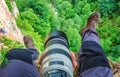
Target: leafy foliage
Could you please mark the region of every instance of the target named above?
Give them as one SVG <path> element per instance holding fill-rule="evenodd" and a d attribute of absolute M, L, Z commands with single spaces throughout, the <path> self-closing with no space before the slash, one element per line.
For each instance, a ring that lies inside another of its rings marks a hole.
<path fill-rule="evenodd" d="M 81 38 L 79 35 L 79 32 L 78 34 L 77 29 L 73 28 L 68 28 L 67 32 L 66 33 L 69 38 L 68 37 L 70 45 L 70 50 L 79 51 L 80 44 Z M 78 48 L 78 49 L 77 50 L 77 48 Z"/>
<path fill-rule="evenodd" d="M 31 35 L 31 38 L 32 36 L 34 40 L 37 47 L 39 51 L 43 50 L 43 41 L 41 39 L 41 35 L 38 34 L 38 32 L 34 32 L 34 29 L 31 25 L 27 19 L 23 19 L 22 21 L 21 17 L 19 17 L 15 20 L 17 21 L 17 25 L 21 28 L 22 33 L 26 35 Z"/>
<path fill-rule="evenodd" d="M 102 14 L 103 14 L 107 15 L 112 13 L 114 9 L 115 11 L 116 7 L 116 2 L 117 4 L 116 0 L 98 0 L 99 4 L 98 2 L 98 8 Z"/>
<path fill-rule="evenodd" d="M 11 6 L 10 0 L 5 0 L 6 3 L 11 13 L 13 11 L 12 4 Z"/>

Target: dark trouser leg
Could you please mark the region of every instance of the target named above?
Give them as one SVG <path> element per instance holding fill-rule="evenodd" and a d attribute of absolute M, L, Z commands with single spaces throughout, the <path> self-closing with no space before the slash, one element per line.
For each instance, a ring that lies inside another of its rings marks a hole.
<path fill-rule="evenodd" d="M 7 65 L 1 70 L 0 71 L 0 77 L 39 77 L 39 74 L 34 63 L 35 58 L 36 58 L 38 53 L 36 53 L 36 50 L 32 49 L 22 49 L 16 48 L 18 49 L 13 49 L 9 51 L 6 55 L 6 58 L 9 60 Z"/>
<path fill-rule="evenodd" d="M 9 51 L 6 55 L 6 58 L 8 58 L 8 60 L 15 59 L 20 60 L 26 62 L 30 64 L 33 64 L 33 61 L 37 59 L 39 54 L 37 50 L 38 49 L 23 49 L 15 48 L 17 49 L 13 49 Z"/>
<path fill-rule="evenodd" d="M 37 59 L 39 55 L 39 53 L 37 49 L 32 48 L 28 48 L 28 51 L 29 49 L 32 53 L 33 51 L 32 58 L 33 60 L 37 60 Z"/>
<path fill-rule="evenodd" d="M 79 58 L 81 70 L 80 68 L 80 77 L 113 77 L 113 74 L 108 62 L 106 55 L 104 54 L 104 50 L 102 49 L 100 45 L 99 38 L 96 31 L 93 29 L 86 31 L 84 35 L 83 36 L 82 45 L 80 51 L 80 56 Z"/>

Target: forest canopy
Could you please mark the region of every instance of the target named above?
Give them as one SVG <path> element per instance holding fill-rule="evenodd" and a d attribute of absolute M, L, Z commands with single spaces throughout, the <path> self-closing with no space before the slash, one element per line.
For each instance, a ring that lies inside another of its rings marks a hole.
<path fill-rule="evenodd" d="M 101 14 L 101 19 L 98 25 L 97 30 L 99 34 L 101 43 L 102 46 L 105 51 L 105 52 L 111 59 L 116 61 L 120 61 L 120 13 L 120 1 L 118 0 L 15 0 L 17 4 L 20 14 L 18 18 L 16 20 L 18 25 L 24 34 L 28 34 L 32 36 L 35 41 L 38 49 L 39 47 L 40 52 L 44 52 L 44 42 L 45 38 L 50 31 L 53 30 L 60 30 L 64 31 L 67 35 L 69 40 L 70 48 L 71 51 L 75 52 L 79 52 L 81 41 L 81 35 L 80 37 L 79 32 L 82 28 L 82 27 L 86 25 L 86 23 L 88 16 L 94 12 L 100 12 Z"/>

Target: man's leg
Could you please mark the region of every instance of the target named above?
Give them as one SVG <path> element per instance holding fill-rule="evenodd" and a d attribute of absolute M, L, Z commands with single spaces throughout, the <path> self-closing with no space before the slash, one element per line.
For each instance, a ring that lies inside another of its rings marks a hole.
<path fill-rule="evenodd" d="M 26 37 L 25 35 L 23 39 L 25 47 L 33 53 L 32 55 L 33 59 L 33 60 L 37 60 L 37 59 L 39 55 L 39 53 L 36 47 L 35 46 L 33 39 L 28 35 L 26 35 Z"/>
<path fill-rule="evenodd" d="M 32 61 L 37 60 L 38 56 L 39 56 L 39 52 L 38 51 L 35 47 L 34 42 L 32 38 L 30 36 L 26 35 L 26 37 L 25 35 L 23 41 L 24 39 L 24 43 L 26 47 L 26 49 L 22 49 L 18 48 L 10 50 L 6 55 L 6 58 L 7 56 L 8 60 L 15 59 L 20 60 L 26 62 L 30 64 L 34 64 L 34 62 Z"/>
<path fill-rule="evenodd" d="M 93 13 L 88 19 L 88 21 L 86 27 L 82 29 L 81 33 L 82 39 L 82 46 L 81 46 L 79 59 L 80 63 L 80 77 L 113 77 L 113 74 L 107 59 L 106 54 L 105 56 L 104 51 L 100 45 L 100 43 L 98 35 L 96 31 L 96 27 L 95 27 L 99 20 L 100 16 L 100 14 L 98 13 Z"/>
<path fill-rule="evenodd" d="M 8 58 L 8 63 L 2 70 L 1 72 L 0 70 L 0 75 L 1 75 L 0 77 L 39 77 L 39 73 L 37 69 L 36 68 L 34 61 L 35 60 L 36 60 L 39 54 L 36 48 L 34 48 L 34 42 L 30 36 L 26 36 L 29 38 L 26 38 L 26 42 L 24 39 L 25 47 L 27 44 L 27 48 L 26 46 L 27 49 L 22 49 L 18 48 L 10 50 L 6 55 L 7 60 Z"/>

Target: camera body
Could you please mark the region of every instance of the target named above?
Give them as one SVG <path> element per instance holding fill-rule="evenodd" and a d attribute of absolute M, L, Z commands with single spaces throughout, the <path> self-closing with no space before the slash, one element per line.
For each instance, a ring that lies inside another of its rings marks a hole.
<path fill-rule="evenodd" d="M 45 49 L 44 54 L 41 60 L 40 76 L 43 77 L 73 77 L 73 68 L 72 61 L 69 50 L 69 45 L 67 37 L 64 32 L 57 30 L 55 30 L 51 32 L 46 39 L 45 46 L 44 45 Z"/>

